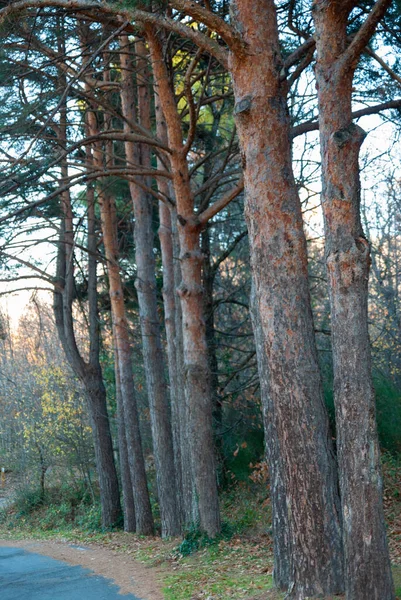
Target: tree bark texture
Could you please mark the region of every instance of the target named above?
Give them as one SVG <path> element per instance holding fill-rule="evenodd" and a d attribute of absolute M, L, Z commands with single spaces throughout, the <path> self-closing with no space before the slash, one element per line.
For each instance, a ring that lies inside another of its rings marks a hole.
<path fill-rule="evenodd" d="M 175 484 L 176 481 L 170 411 L 166 378 L 166 371 L 162 345 L 157 303 L 155 270 L 153 220 L 153 202 L 151 197 L 132 180 L 129 185 L 134 210 L 135 222 L 134 236 L 137 271 L 136 286 L 139 306 L 145 374 L 149 404 L 158 493 L 162 526 L 162 536 L 173 536 L 179 534 L 181 529 Z M 138 117 L 141 125 L 150 129 L 150 106 L 149 77 L 146 47 L 142 41 L 138 41 L 135 46 L 137 62 Z M 121 98 L 123 115 L 129 121 L 124 123 L 125 130 L 130 132 L 129 120 L 135 120 L 135 94 L 129 44 L 125 43 L 121 52 L 122 80 Z M 130 166 L 137 164 L 151 169 L 149 146 L 135 144 L 127 140 L 125 147 L 127 161 Z"/>
<path fill-rule="evenodd" d="M 355 64 L 343 62 L 347 45 L 347 21 L 349 12 L 338 5 L 317 1 L 314 6 L 316 33 L 317 59 L 316 75 L 318 88 L 320 133 L 323 176 L 323 204 L 326 241 L 326 259 L 329 287 L 334 375 L 334 396 L 336 413 L 337 447 L 342 508 L 346 591 L 347 600 L 394 600 L 394 594 L 386 536 L 382 500 L 382 482 L 375 410 L 375 396 L 372 379 L 370 343 L 368 331 L 368 283 L 370 264 L 370 248 L 363 232 L 360 215 L 360 199 L 359 152 L 366 133 L 352 122 L 352 86 Z"/>
<path fill-rule="evenodd" d="M 170 210 L 164 202 L 159 202 L 159 233 L 163 270 L 163 290 L 164 318 L 166 334 L 171 406 L 171 418 L 177 493 L 177 499 L 181 525 L 185 523 L 184 508 L 182 467 L 183 453 L 183 429 L 185 422 L 181 421 L 180 404 L 180 397 L 178 389 L 178 371 L 176 337 L 176 324 L 175 319 L 176 307 L 173 247 Z M 162 186 L 158 185 L 158 189 L 162 192 Z"/>
<path fill-rule="evenodd" d="M 171 90 L 160 44 L 153 31 L 148 26 L 147 33 L 151 56 L 156 89 L 167 125 L 169 145 L 172 151 L 170 156 L 177 209 L 178 227 L 182 281 L 179 290 L 183 321 L 184 382 L 187 405 L 192 468 L 194 475 L 201 528 L 213 538 L 220 530 L 220 518 L 218 498 L 212 425 L 212 405 L 210 377 L 203 310 L 203 291 L 201 278 L 202 262 L 198 226 L 194 224 L 194 202 L 190 185 L 188 166 L 183 144 L 181 125 L 173 94 Z"/>
<path fill-rule="evenodd" d="M 182 475 L 184 522 L 187 528 L 190 524 L 199 522 L 200 518 L 196 489 L 195 474 L 192 465 L 191 435 L 189 423 L 190 421 L 190 407 L 185 385 L 181 385 L 185 380 L 184 344 L 183 321 L 182 307 L 178 291 L 180 290 L 182 279 L 180 255 L 180 244 L 177 223 L 178 225 L 177 213 L 175 209 L 171 209 L 171 229 L 173 245 L 173 254 L 175 258 L 173 266 L 174 270 L 175 302 L 175 325 L 176 335 L 175 339 L 178 389 L 178 411 L 177 415 L 180 420 L 181 436 L 181 461 Z"/>
<path fill-rule="evenodd" d="M 209 229 L 205 228 L 202 232 L 201 237 L 201 245 L 203 257 L 202 275 L 202 280 L 204 291 L 204 303 L 205 325 L 206 339 L 208 351 L 209 365 L 211 376 L 211 388 L 213 403 L 213 422 L 215 434 L 215 443 L 217 455 L 219 463 L 219 485 L 223 487 L 226 479 L 225 471 L 226 472 L 222 434 L 223 428 L 223 404 L 219 394 L 218 359 L 217 361 L 216 344 L 214 313 L 214 286 L 216 271 L 211 263 L 210 250 L 210 238 Z"/>
<path fill-rule="evenodd" d="M 131 479 L 134 497 L 136 522 L 136 530 L 138 534 L 151 535 L 154 529 L 153 520 L 147 484 L 135 390 L 132 369 L 131 346 L 129 336 L 129 328 L 124 303 L 123 290 L 118 259 L 116 209 L 114 199 L 99 186 L 98 195 L 104 246 L 107 262 L 107 266 L 116 359 L 118 364 L 122 402 Z M 97 136 L 97 122 L 95 113 L 89 109 L 86 115 L 89 135 Z M 94 165 L 99 169 L 103 168 L 103 151 L 97 142 L 93 150 Z"/>
<path fill-rule="evenodd" d="M 286 589 L 291 578 L 290 568 L 291 562 L 291 553 L 286 495 L 286 489 L 283 477 L 283 468 L 281 463 L 279 431 L 275 427 L 276 418 L 274 414 L 275 407 L 269 396 L 269 374 L 262 327 L 255 295 L 252 287 L 250 302 L 250 309 L 255 341 L 262 402 L 263 420 L 264 426 L 266 455 L 269 467 L 270 496 L 272 507 L 272 524 L 274 559 L 273 581 L 278 589 Z"/>
<path fill-rule="evenodd" d="M 118 254 L 116 239 L 116 225 L 114 201 L 111 197 L 101 192 L 98 197 L 101 215 L 103 239 L 108 267 L 109 289 L 111 304 L 116 355 L 119 365 L 120 388 L 124 408 L 123 412 L 126 429 L 126 437 L 131 479 L 133 486 L 136 520 L 136 529 L 138 534 L 151 535 L 154 529 L 146 476 L 138 414 L 132 369 L 132 361 L 128 322 L 126 317 L 120 272 L 117 260 Z"/>
<path fill-rule="evenodd" d="M 62 194 L 62 218 L 60 238 L 57 257 L 56 278 L 61 292 L 55 290 L 53 307 L 58 334 L 69 363 L 85 387 L 88 408 L 93 438 L 99 485 L 103 527 L 107 528 L 116 524 L 120 517 L 121 511 L 117 473 L 115 466 L 112 439 L 107 408 L 107 399 L 99 359 L 99 328 L 97 316 L 96 238 L 95 231 L 93 197 L 88 189 L 88 292 L 89 314 L 89 339 L 90 345 L 89 362 L 85 362 L 80 353 L 76 342 L 73 321 L 74 265 L 74 247 L 73 214 L 69 190 Z M 66 139 L 67 115 L 62 109 L 60 123 L 64 145 Z M 61 167 L 63 179 L 68 177 L 68 166 L 64 160 Z"/>
<path fill-rule="evenodd" d="M 121 485 L 123 498 L 124 531 L 129 532 L 136 532 L 136 527 L 135 508 L 133 490 L 130 472 L 126 433 L 126 428 L 124 420 L 124 410 L 122 402 L 118 360 L 115 359 L 115 367 L 116 401 L 117 409 L 118 431 L 119 456 Z"/>
<path fill-rule="evenodd" d="M 173 440 L 177 482 L 183 526 L 188 526 L 199 519 L 195 495 L 195 485 L 191 465 L 188 429 L 188 414 L 184 387 L 181 383 L 184 379 L 183 350 L 182 317 L 180 301 L 177 292 L 181 283 L 180 254 L 177 226 L 177 214 L 173 205 L 167 206 L 167 202 L 159 202 L 159 216 L 160 222 L 159 233 L 163 270 L 163 293 L 166 335 L 168 352 Z M 156 128 L 158 138 L 163 144 L 168 145 L 167 128 L 157 92 L 155 98 Z M 174 198 L 172 184 L 163 178 L 159 178 L 157 182 L 159 192 L 166 198 Z M 158 169 L 165 168 L 162 159 L 158 157 Z M 169 161 L 168 157 L 164 157 L 164 161 Z"/>
<path fill-rule="evenodd" d="M 104 387 L 101 370 L 95 363 L 87 364 L 78 353 L 75 341 L 71 344 L 74 335 L 70 328 L 66 326 L 65 311 L 73 308 L 63 297 L 65 293 L 65 288 L 62 293 L 55 291 L 54 296 L 54 311 L 57 329 L 65 353 L 74 371 L 82 382 L 85 388 L 94 445 L 96 464 L 98 474 L 102 515 L 102 526 L 106 528 L 113 526 L 118 522 L 121 513 L 118 480 L 113 457 L 113 447 L 107 408 L 106 392 Z M 65 279 L 63 273 L 65 265 L 64 252 L 65 241 L 61 238 L 58 254 L 57 280 L 62 286 Z M 90 337 L 94 333 L 90 331 Z"/>
<path fill-rule="evenodd" d="M 288 589 L 291 599 L 342 592 L 343 582 L 340 513 L 336 469 L 316 350 L 308 281 L 306 244 L 300 205 L 292 170 L 289 121 L 286 84 L 281 80 L 282 64 L 277 25 L 276 9 L 273 0 L 256 0 L 250 5 L 244 0 L 236 0 L 232 5 L 232 20 L 247 46 L 243 54 L 230 53 L 230 66 L 234 85 L 236 121 L 243 159 L 246 207 L 256 308 L 260 321 L 263 349 L 258 343 L 259 365 L 268 369 L 268 388 L 263 395 L 268 401 L 266 411 L 277 436 L 266 441 L 273 446 L 268 453 L 271 460 L 270 472 L 280 474 L 280 490 L 285 490 L 287 534 L 275 552 L 277 581 L 279 586 Z"/>

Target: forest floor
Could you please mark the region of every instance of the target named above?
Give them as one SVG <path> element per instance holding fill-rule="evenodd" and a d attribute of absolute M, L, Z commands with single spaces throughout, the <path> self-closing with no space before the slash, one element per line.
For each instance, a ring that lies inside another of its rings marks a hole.
<path fill-rule="evenodd" d="M 272 589 L 272 544 L 269 528 L 270 503 L 266 493 L 266 486 L 260 486 L 258 494 L 254 487 L 243 483 L 237 485 L 223 495 L 221 501 L 223 518 L 226 524 L 225 531 L 219 540 L 213 542 L 201 538 L 198 531 L 188 532 L 184 540 L 176 539 L 145 538 L 121 532 L 86 531 L 73 525 L 53 527 L 44 508 L 35 512 L 35 516 L 21 518 L 17 525 L 4 519 L 0 523 L 0 544 L 6 543 L 12 546 L 21 546 L 35 553 L 41 553 L 70 563 L 90 568 L 99 574 L 112 579 L 121 587 L 122 593 L 130 592 L 146 600 L 280 600 L 284 597 Z M 401 462 L 390 458 L 384 462 L 385 491 L 384 500 L 390 547 L 397 597 L 401 600 Z M 6 512 L 13 518 L 13 511 L 11 506 Z"/>

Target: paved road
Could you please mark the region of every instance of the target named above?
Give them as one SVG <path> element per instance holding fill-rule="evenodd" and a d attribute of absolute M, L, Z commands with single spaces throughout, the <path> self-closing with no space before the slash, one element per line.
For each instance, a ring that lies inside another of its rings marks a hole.
<path fill-rule="evenodd" d="M 104 578 L 94 574 L 90 571 L 78 566 L 71 566 L 48 557 L 28 552 L 20 548 L 0 547 L 0 590 L 1 600 L 140 600 L 131 594 L 122 596 L 118 593 L 119 589 L 116 585 Z"/>

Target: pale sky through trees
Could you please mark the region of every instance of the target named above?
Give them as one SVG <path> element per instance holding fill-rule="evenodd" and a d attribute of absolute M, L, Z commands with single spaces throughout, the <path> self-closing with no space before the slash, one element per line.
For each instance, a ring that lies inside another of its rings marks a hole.
<path fill-rule="evenodd" d="M 362 197 L 369 212 L 369 206 L 382 194 L 385 203 L 386 179 L 391 172 L 396 177 L 401 175 L 401 170 L 399 158 L 401 154 L 400 143 L 397 127 L 382 116 L 374 115 L 360 118 L 358 122 L 368 133 L 367 138 L 362 147 L 361 164 Z M 5 283 L 0 281 L 0 308 L 4 313 L 9 315 L 12 326 L 17 327 L 19 319 L 24 312 L 35 289 L 46 287 L 46 282 L 38 278 L 23 280 L 12 283 Z M 323 236 L 323 219 L 320 204 L 320 172 L 308 189 L 316 196 L 309 199 L 304 218 L 307 225 L 307 234 L 310 239 Z M 20 257 L 28 261 L 33 259 L 47 265 L 45 270 L 49 274 L 53 273 L 54 265 L 53 261 L 54 253 L 53 246 L 46 243 L 41 243 L 21 251 Z M 297 160 L 302 154 L 304 143 L 304 136 L 294 139 L 294 157 L 295 171 L 297 175 Z M 48 303 L 52 301 L 51 288 L 48 292 L 38 289 L 39 298 Z M 308 160 L 320 161 L 318 143 L 308 155 Z M 314 132 L 307 134 L 309 140 L 318 140 L 318 134 Z M 21 274 L 32 275 L 29 267 L 21 267 Z M 45 239 L 50 233 L 44 229 L 40 234 Z M 301 189 L 301 199 L 305 200 L 307 196 L 305 191 Z M 29 237 L 20 234 L 19 241 L 25 239 L 29 241 Z M 5 293 L 15 289 L 19 291 L 14 293 Z M 10 264 L 16 265 L 17 261 L 10 261 Z M 374 231 L 374 225 L 372 224 L 371 235 Z M 355 108 L 359 108 L 363 105 L 358 104 Z"/>

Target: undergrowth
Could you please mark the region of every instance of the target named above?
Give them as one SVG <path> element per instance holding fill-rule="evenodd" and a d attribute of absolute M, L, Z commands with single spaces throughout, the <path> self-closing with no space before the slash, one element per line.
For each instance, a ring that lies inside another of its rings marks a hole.
<path fill-rule="evenodd" d="M 223 525 L 222 535 L 213 540 L 202 534 L 197 526 L 189 528 L 183 539 L 162 540 L 158 537 L 147 538 L 117 531 L 103 531 L 101 527 L 100 506 L 83 487 L 62 486 L 50 488 L 43 499 L 37 489 L 21 490 L 16 494 L 14 505 L 0 513 L 0 537 L 19 537 L 52 538 L 98 544 L 131 556 L 149 566 L 158 566 L 157 576 L 161 579 L 165 600 L 268 600 L 282 600 L 282 595 L 275 593 L 272 588 L 272 572 L 273 556 L 271 534 L 271 507 L 266 484 L 262 481 L 265 474 L 264 466 L 259 464 L 255 470 L 256 476 L 247 483 L 239 481 L 220 496 Z M 401 599 L 401 531 L 399 527 L 401 511 L 401 458 L 391 453 L 383 453 L 383 469 L 385 485 L 384 502 L 397 595 Z"/>
<path fill-rule="evenodd" d="M 49 534 L 70 532 L 78 529 L 89 533 L 102 531 L 100 503 L 92 497 L 87 488 L 83 484 L 74 485 L 64 484 L 50 487 L 43 493 L 39 487 L 33 485 L 17 488 L 13 495 L 12 505 L 0 512 L 0 532 L 6 529 L 8 534 L 17 533 L 23 531 L 27 533 Z"/>

